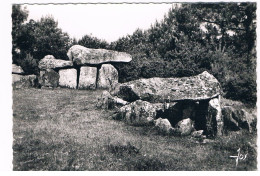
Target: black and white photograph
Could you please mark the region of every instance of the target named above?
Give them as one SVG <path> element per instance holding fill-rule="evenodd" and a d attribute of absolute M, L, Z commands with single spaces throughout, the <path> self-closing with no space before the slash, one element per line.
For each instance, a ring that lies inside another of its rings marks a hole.
<path fill-rule="evenodd" d="M 10 20 L 11 27 L 10 58 L 2 58 L 11 62 L 1 67 L 10 66 L 10 90 L 12 98 L 11 115 L 4 118 L 12 119 L 11 133 L 12 171 L 258 171 L 257 119 L 257 1 L 226 1 L 220 2 L 178 1 L 99 1 L 38 3 L 18 1 L 10 4 Z"/>

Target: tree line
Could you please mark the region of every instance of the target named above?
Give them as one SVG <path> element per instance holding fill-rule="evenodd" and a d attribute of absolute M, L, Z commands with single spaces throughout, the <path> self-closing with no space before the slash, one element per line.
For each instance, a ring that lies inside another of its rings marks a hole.
<path fill-rule="evenodd" d="M 50 16 L 44 17 L 38 21 L 31 20 L 25 24 L 29 12 L 17 5 L 13 5 L 13 14 L 12 12 L 13 26 L 12 34 L 13 40 L 13 62 L 21 66 L 29 73 L 38 74 L 37 66 L 38 61 L 48 54 L 54 55 L 57 58 L 67 60 L 66 52 L 72 45 L 77 44 L 90 48 L 101 48 L 127 52 L 133 56 L 133 60 L 127 64 L 114 64 L 119 73 L 119 81 L 124 82 L 141 78 L 160 77 L 179 77 L 196 75 L 206 70 L 215 76 L 220 82 L 223 88 L 225 97 L 254 105 L 256 102 L 256 3 L 183 3 L 172 7 L 160 22 L 156 21 L 148 30 L 137 29 L 132 35 L 126 35 L 111 43 L 99 39 L 90 35 L 86 35 L 78 40 L 71 38 L 58 27 L 58 23 Z"/>

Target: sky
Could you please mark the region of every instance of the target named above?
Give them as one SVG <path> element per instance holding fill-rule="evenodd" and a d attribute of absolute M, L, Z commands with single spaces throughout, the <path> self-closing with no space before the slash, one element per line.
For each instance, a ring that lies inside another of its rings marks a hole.
<path fill-rule="evenodd" d="M 37 20 L 48 15 L 52 15 L 54 19 L 58 21 L 58 25 L 63 31 L 68 33 L 72 37 L 79 39 L 87 34 L 92 34 L 92 36 L 111 42 L 116 40 L 120 37 L 122 37 L 128 34 L 132 34 L 137 28 L 144 29 L 148 29 L 156 20 L 161 21 L 166 13 L 167 14 L 169 10 L 172 6 L 172 4 L 82 4 L 76 5 L 72 4 L 60 5 L 53 5 L 23 5 L 29 11 L 29 15 L 28 20 L 31 19 Z"/>

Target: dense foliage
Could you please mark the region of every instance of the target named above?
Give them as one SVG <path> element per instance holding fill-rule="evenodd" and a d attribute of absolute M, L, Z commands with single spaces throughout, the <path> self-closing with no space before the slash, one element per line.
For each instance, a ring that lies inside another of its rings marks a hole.
<path fill-rule="evenodd" d="M 178 77 L 194 75 L 206 70 L 214 75 L 221 83 L 223 87 L 225 97 L 253 104 L 256 102 L 256 52 L 255 48 L 256 44 L 256 3 L 212 3 L 208 4 L 200 3 L 188 3 L 174 6 L 168 13 L 161 22 L 157 22 L 149 29 L 144 31 L 137 29 L 132 35 L 128 35 L 119 39 L 111 44 L 111 49 L 128 52 L 133 55 L 133 60 L 129 65 L 121 64 L 117 64 L 116 66 L 120 74 L 120 81 L 124 82 L 142 77 L 146 78 L 158 76 L 159 77 Z"/>
<path fill-rule="evenodd" d="M 22 9 L 20 5 L 13 5 L 13 11 L 12 15 L 13 23 L 12 29 L 13 45 L 13 51 L 12 49 L 13 57 L 13 63 L 15 63 L 22 66 L 26 73 L 32 73 L 37 74 L 38 72 L 37 65 L 39 60 L 43 58 L 46 55 L 52 55 L 56 58 L 63 59 L 68 59 L 66 54 L 72 42 L 67 33 L 62 32 L 62 30 L 58 27 L 58 23 L 51 16 L 43 17 L 38 22 L 31 19 L 28 23 L 24 23 L 27 19 L 28 15 L 28 11 L 26 9 Z"/>
<path fill-rule="evenodd" d="M 86 35 L 79 40 L 69 38 L 68 34 L 64 33 L 57 27 L 57 23 L 50 17 L 46 17 L 36 22 L 32 20 L 24 25 L 23 22 L 27 19 L 28 13 L 26 10 L 22 10 L 19 6 L 13 6 L 13 62 L 19 64 L 19 61 L 24 64 L 26 68 L 37 65 L 37 61 L 48 54 L 52 54 L 57 58 L 66 59 L 66 50 L 73 44 L 79 44 L 91 48 L 102 48 L 128 52 L 134 57 L 131 63 L 114 64 L 119 72 L 119 81 L 124 82 L 140 78 L 159 77 L 179 77 L 195 75 L 205 70 L 211 73 L 221 82 L 224 92 L 224 96 L 231 99 L 238 100 L 251 104 L 255 104 L 256 100 L 256 3 L 184 3 L 173 5 L 162 21 L 157 21 L 147 30 L 137 29 L 133 34 L 122 37 L 110 44 L 104 41 L 90 35 Z M 17 55 L 17 48 L 21 50 Z"/>

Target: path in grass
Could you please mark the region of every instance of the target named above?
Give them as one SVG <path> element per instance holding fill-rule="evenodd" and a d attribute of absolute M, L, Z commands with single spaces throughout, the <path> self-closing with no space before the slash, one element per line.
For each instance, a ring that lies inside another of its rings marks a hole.
<path fill-rule="evenodd" d="M 13 132 L 14 136 L 13 151 L 14 156 L 13 161 L 14 170 L 120 170 L 256 170 L 256 165 L 255 136 L 246 132 L 233 133 L 220 139 L 216 139 L 215 143 L 203 144 L 196 143 L 189 137 L 185 137 L 163 136 L 158 134 L 154 128 L 150 127 L 138 127 L 126 125 L 124 122 L 109 119 L 109 116 L 114 112 L 97 109 L 95 105 L 98 97 L 102 91 L 95 91 L 60 89 L 51 90 L 37 89 L 13 90 Z M 242 152 L 248 152 L 247 160 L 240 161 L 238 167 L 235 167 L 235 160 L 228 157 L 231 155 L 236 155 L 240 146 Z"/>

